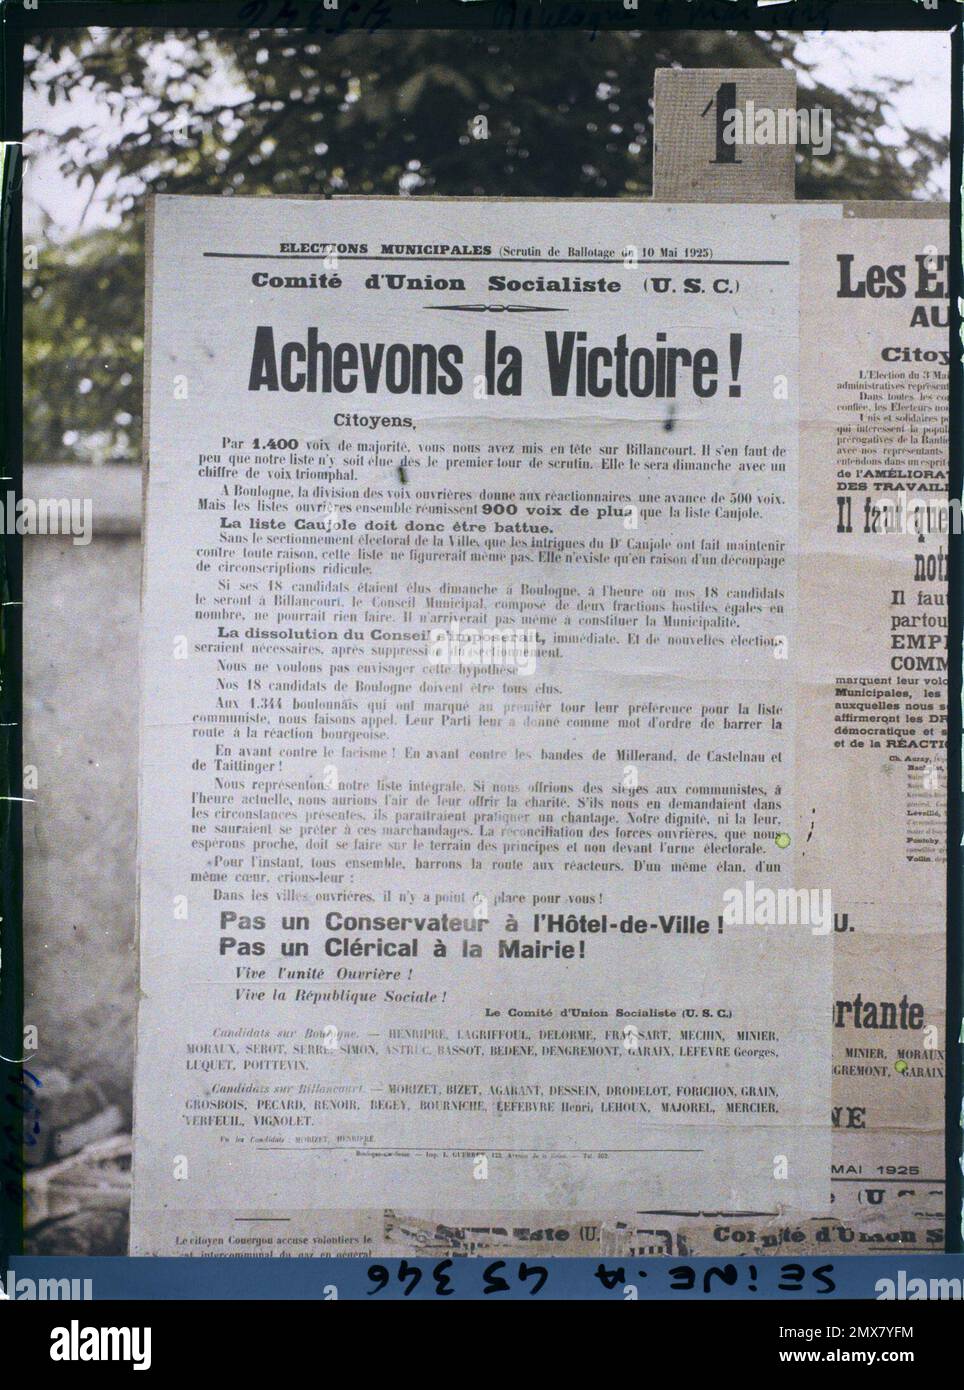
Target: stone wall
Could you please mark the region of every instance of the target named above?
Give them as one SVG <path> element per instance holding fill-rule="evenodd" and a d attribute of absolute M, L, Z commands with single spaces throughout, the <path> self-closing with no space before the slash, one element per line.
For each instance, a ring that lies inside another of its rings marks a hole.
<path fill-rule="evenodd" d="M 92 498 L 94 530 L 91 545 L 74 545 L 69 535 L 24 537 L 24 764 L 37 766 L 38 789 L 23 792 L 36 801 L 24 805 L 24 882 L 25 1022 L 37 1026 L 39 1037 L 32 1066 L 42 1082 L 45 1070 L 96 1083 L 107 1101 L 119 1105 L 129 1125 L 133 1068 L 136 991 L 135 860 L 138 703 L 138 619 L 140 572 L 140 468 L 126 465 L 92 468 L 37 465 L 25 471 L 26 496 Z"/>

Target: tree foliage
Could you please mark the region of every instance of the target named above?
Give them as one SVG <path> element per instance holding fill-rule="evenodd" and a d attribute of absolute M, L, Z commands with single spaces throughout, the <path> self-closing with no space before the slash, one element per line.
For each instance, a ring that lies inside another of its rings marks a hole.
<path fill-rule="evenodd" d="M 834 154 L 821 160 L 798 151 L 798 198 L 908 198 L 926 196 L 934 170 L 948 155 L 945 142 L 915 131 L 903 147 L 879 141 L 887 93 L 856 89 L 837 93 L 812 82 L 791 35 L 695 31 L 584 33 L 350 32 L 336 36 L 277 31 L 163 33 L 120 29 L 48 32 L 27 51 L 28 89 L 57 111 L 80 112 L 78 123 L 55 135 L 34 132 L 30 144 L 117 216 L 120 224 L 41 243 L 37 269 L 27 274 L 25 309 L 25 414 L 27 458 L 129 459 L 139 454 L 143 340 L 144 206 L 149 193 L 340 194 L 644 197 L 651 192 L 653 75 L 656 67 L 793 67 L 801 78 L 801 104 L 829 106 L 833 116 Z M 488 138 L 473 138 L 472 121 L 484 115 Z"/>

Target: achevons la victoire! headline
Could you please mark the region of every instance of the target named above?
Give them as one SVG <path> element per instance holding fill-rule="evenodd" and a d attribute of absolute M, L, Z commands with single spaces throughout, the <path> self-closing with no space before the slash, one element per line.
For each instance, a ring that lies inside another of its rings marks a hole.
<path fill-rule="evenodd" d="M 485 331 L 476 373 L 467 369 L 462 346 L 450 343 L 324 341 L 317 328 L 308 328 L 304 338 L 277 343 L 274 328 L 263 324 L 256 328 L 247 389 L 251 390 L 353 394 L 457 395 L 468 385 L 479 399 L 489 396 L 518 397 L 523 394 L 525 359 L 521 347 L 501 340 L 497 330 Z M 544 364 L 552 397 L 630 397 L 672 399 L 689 392 L 698 399 L 713 398 L 725 384 L 731 397 L 741 397 L 740 371 L 744 335 L 731 331 L 722 368 L 718 350 L 705 344 L 690 348 L 670 343 L 666 332 L 657 331 L 651 345 L 635 345 L 621 332 L 609 344 L 592 342 L 584 330 L 544 332 Z"/>

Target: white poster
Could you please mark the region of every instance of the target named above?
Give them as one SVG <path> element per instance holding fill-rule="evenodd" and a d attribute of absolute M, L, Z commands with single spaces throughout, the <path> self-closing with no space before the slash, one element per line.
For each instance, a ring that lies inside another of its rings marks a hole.
<path fill-rule="evenodd" d="M 387 1212 L 511 1223 L 513 1213 L 675 1211 L 819 1215 L 829 1206 L 834 861 L 813 875 L 805 858 L 811 805 L 797 805 L 810 671 L 801 634 L 816 618 L 800 604 L 800 209 L 542 202 L 158 197 L 154 209 L 149 294 L 149 457 L 143 607 L 140 850 L 141 993 L 135 1124 L 133 1253 L 325 1253 L 389 1249 Z"/>

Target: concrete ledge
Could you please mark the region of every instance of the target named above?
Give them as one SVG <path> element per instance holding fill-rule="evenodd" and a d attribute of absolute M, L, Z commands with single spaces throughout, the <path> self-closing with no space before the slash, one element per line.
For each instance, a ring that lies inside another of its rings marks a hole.
<path fill-rule="evenodd" d="M 142 528 L 142 469 L 140 463 L 119 463 L 100 465 L 31 463 L 24 466 L 24 496 L 32 500 L 41 498 L 90 499 L 92 507 L 93 537 L 116 536 L 139 536 Z"/>

